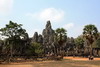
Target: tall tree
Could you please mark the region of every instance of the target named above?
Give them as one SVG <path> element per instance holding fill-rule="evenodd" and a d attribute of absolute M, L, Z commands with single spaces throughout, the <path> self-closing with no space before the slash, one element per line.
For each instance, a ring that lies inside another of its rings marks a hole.
<path fill-rule="evenodd" d="M 63 28 L 57 28 L 55 31 L 56 35 L 58 36 L 58 40 L 61 41 L 62 41 L 64 37 L 68 37 L 66 36 L 67 32 L 66 34 L 67 31 Z"/>
<path fill-rule="evenodd" d="M 16 50 L 14 48 L 17 44 L 19 39 L 21 39 L 25 38 L 24 34 L 26 34 L 26 30 L 21 27 L 22 25 L 23 24 L 18 24 L 11 21 L 10 20 L 9 24 L 6 24 L 6 27 L 0 29 L 0 32 L 3 37 L 4 35 L 6 40 L 5 47 L 6 47 L 8 51 L 7 50 L 8 58 L 7 60 L 11 61 L 10 60 L 12 59 L 14 51 Z"/>
<path fill-rule="evenodd" d="M 86 40 L 88 40 L 88 41 L 90 48 L 90 55 L 91 57 L 93 53 L 92 50 L 92 45 L 94 41 L 94 40 L 98 38 L 98 30 L 96 26 L 91 24 L 87 25 L 86 25 L 83 30 L 83 34 Z"/>
<path fill-rule="evenodd" d="M 55 37 L 59 45 L 58 46 L 57 51 L 62 52 L 60 51 L 65 49 L 63 47 L 64 42 L 66 42 L 67 37 L 66 33 L 67 35 L 66 31 L 67 32 L 64 28 L 57 28 L 55 31 L 56 37 Z"/>

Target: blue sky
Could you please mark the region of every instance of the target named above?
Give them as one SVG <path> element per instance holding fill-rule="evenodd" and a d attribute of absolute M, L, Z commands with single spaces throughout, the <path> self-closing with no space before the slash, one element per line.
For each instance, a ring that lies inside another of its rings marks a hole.
<path fill-rule="evenodd" d="M 23 28 L 25 28 L 27 32 L 28 32 L 30 37 L 32 37 L 35 31 L 39 31 L 37 32 L 42 33 L 42 31 L 45 27 L 46 23 L 47 20 L 51 20 L 52 28 L 55 29 L 61 27 L 65 28 L 67 31 L 67 35 L 70 37 L 77 37 L 77 36 L 82 34 L 83 29 L 85 25 L 90 24 L 95 24 L 99 31 L 100 31 L 100 23 L 99 25 L 100 21 L 100 0 L 0 0 L 0 28 L 5 27 L 3 26 L 6 26 L 4 25 L 9 23 L 9 20 L 13 20 L 11 21 L 16 22 L 22 24 L 23 24 Z"/>

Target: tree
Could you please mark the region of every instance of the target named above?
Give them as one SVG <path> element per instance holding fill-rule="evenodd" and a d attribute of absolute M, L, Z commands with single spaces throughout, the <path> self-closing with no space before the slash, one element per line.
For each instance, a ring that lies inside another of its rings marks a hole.
<path fill-rule="evenodd" d="M 66 36 L 67 32 L 66 34 L 67 31 L 63 28 L 57 28 L 55 31 L 56 35 L 58 36 L 58 40 L 61 41 L 62 41 L 63 37 Z"/>
<path fill-rule="evenodd" d="M 24 35 L 26 34 L 26 30 L 21 27 L 22 25 L 23 24 L 18 24 L 11 21 L 8 23 L 10 24 L 6 24 L 6 27 L 0 29 L 0 32 L 2 36 L 5 36 L 5 45 L 7 52 L 8 56 L 7 54 L 8 58 L 9 59 L 6 59 L 10 61 L 13 56 L 13 54 L 16 49 L 13 48 L 19 43 L 17 42 L 21 39 L 24 39 L 26 37 Z"/>
<path fill-rule="evenodd" d="M 84 48 L 84 41 L 82 36 L 78 36 L 75 40 L 76 51 L 82 53 L 82 51 Z"/>
<path fill-rule="evenodd" d="M 67 35 L 66 31 L 67 32 L 64 28 L 57 28 L 55 31 L 56 38 L 55 36 L 57 43 L 58 41 L 59 46 L 58 44 L 59 48 L 58 46 L 57 51 L 59 50 L 60 54 L 62 49 L 63 51 L 64 49 L 63 47 L 64 45 L 63 46 L 64 42 L 66 42 L 67 37 L 66 33 Z"/>
<path fill-rule="evenodd" d="M 79 38 L 78 36 L 75 40 L 75 44 L 77 48 L 78 46 L 78 49 L 80 49 L 84 48 L 84 42 L 83 38 L 79 36 Z"/>
<path fill-rule="evenodd" d="M 87 40 L 90 47 L 90 55 L 91 57 L 93 53 L 92 50 L 92 45 L 95 39 L 96 40 L 98 37 L 98 30 L 96 26 L 91 24 L 87 25 L 86 25 L 83 30 L 83 35 L 86 40 Z"/>
<path fill-rule="evenodd" d="M 34 43 L 31 43 L 31 53 L 35 55 L 36 56 L 41 56 L 44 51 L 44 50 L 41 44 L 36 42 L 32 42 Z"/>

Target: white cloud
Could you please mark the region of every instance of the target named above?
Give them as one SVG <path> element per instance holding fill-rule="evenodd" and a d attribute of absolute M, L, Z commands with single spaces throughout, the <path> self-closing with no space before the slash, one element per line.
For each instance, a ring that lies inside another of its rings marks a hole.
<path fill-rule="evenodd" d="M 64 24 L 63 28 L 67 29 L 67 30 L 73 27 L 74 27 L 74 23 L 69 23 L 65 25 Z"/>
<path fill-rule="evenodd" d="M 5 15 L 9 13 L 12 9 L 13 4 L 13 0 L 0 0 L 0 15 Z"/>
<path fill-rule="evenodd" d="M 82 34 L 84 25 L 80 25 L 72 23 L 69 23 L 63 26 L 63 29 L 64 27 L 67 31 L 67 35 L 68 37 L 72 37 L 76 38 L 78 36 Z"/>
<path fill-rule="evenodd" d="M 39 12 L 33 14 L 31 13 L 28 14 L 28 16 L 31 16 L 33 18 L 44 21 L 50 20 L 56 22 L 61 22 L 59 21 L 63 20 L 64 16 L 64 11 L 59 9 L 52 8 L 48 8 L 46 9 L 45 9 Z"/>

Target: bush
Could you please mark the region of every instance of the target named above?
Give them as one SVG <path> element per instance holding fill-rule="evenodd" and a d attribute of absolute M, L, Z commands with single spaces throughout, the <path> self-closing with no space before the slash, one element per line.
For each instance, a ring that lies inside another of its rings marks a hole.
<path fill-rule="evenodd" d="M 35 56 L 41 56 L 43 54 L 44 50 L 42 47 L 43 46 L 39 43 L 34 42 L 34 43 L 31 44 L 32 48 L 32 52 L 34 52 Z"/>

